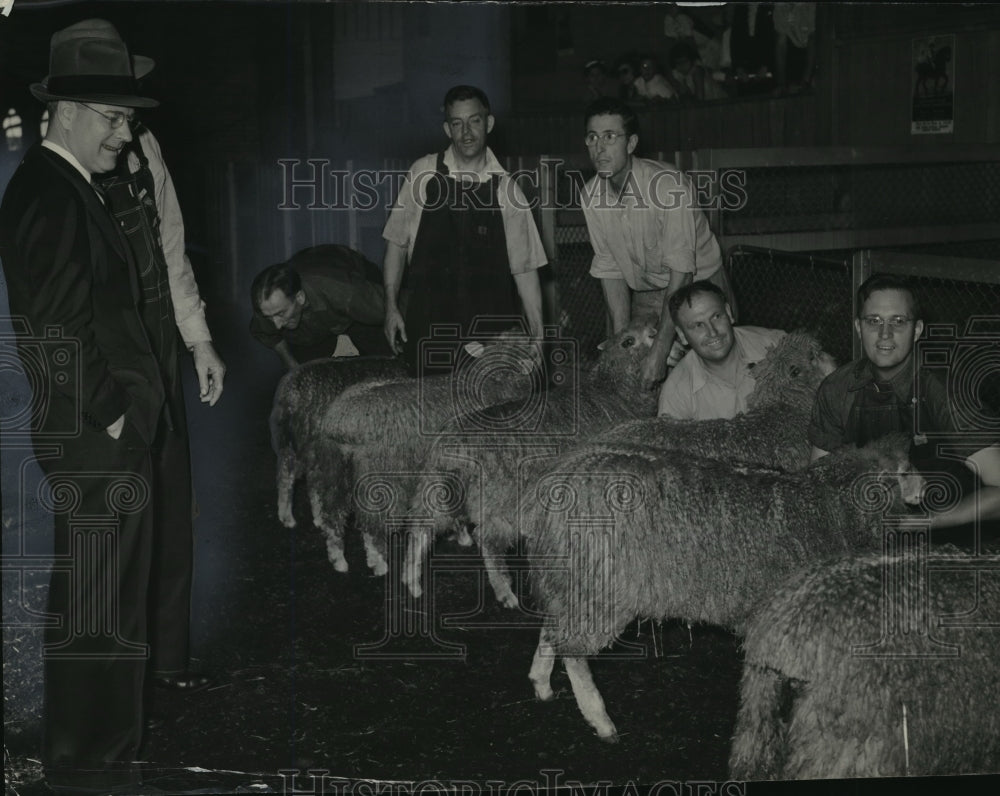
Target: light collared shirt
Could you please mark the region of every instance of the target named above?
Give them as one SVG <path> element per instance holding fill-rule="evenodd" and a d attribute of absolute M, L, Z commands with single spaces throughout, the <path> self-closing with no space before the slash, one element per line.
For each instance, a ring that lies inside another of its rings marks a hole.
<path fill-rule="evenodd" d="M 734 326 L 733 330 L 735 339 L 734 350 L 738 361 L 735 384 L 729 383 L 707 369 L 699 356 L 693 351 L 689 351 L 672 371 L 661 388 L 658 414 L 681 420 L 729 419 L 746 411 L 748 398 L 756 385 L 749 366 L 762 360 L 769 349 L 785 336 L 785 331 L 751 326 Z"/>
<path fill-rule="evenodd" d="M 696 207 L 692 186 L 686 176 L 674 166 L 649 159 L 633 157 L 631 170 L 619 195 L 607 179 L 596 175 L 584 186 L 581 203 L 594 253 L 590 274 L 598 279 L 623 279 L 632 290 L 659 290 L 668 286 L 672 271 L 692 273 L 695 280 L 708 279 L 722 266 L 721 250 L 703 212 Z"/>
<path fill-rule="evenodd" d="M 498 186 L 498 202 L 504 225 L 511 274 L 524 273 L 546 265 L 547 258 L 527 200 L 522 191 L 503 168 L 490 149 L 486 148 L 486 159 L 483 168 L 477 172 L 457 168 L 453 147 L 449 147 L 442 158 L 450 177 L 471 179 L 477 182 L 487 181 L 495 174 L 501 175 Z M 416 161 L 410 169 L 399 193 L 383 232 L 383 238 L 407 250 L 408 258 L 412 257 L 415 242 L 426 197 L 427 185 L 436 170 L 437 154 L 430 154 Z"/>

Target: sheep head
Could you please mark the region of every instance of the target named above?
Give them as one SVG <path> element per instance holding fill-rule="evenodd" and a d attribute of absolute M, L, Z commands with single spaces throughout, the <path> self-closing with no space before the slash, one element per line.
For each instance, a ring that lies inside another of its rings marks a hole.
<path fill-rule="evenodd" d="M 651 314 L 634 317 L 626 328 L 599 346 L 600 355 L 589 375 L 591 383 L 605 386 L 610 390 L 624 396 L 638 396 L 647 392 L 651 397 L 652 406 L 655 407 L 657 391 L 643 391 L 641 384 L 641 370 L 642 364 L 652 347 L 657 333 L 657 318 Z"/>
<path fill-rule="evenodd" d="M 916 505 L 921 501 L 925 487 L 924 477 L 911 465 L 910 456 L 912 437 L 906 433 L 896 432 L 871 441 L 861 448 L 846 444 L 809 466 L 813 474 L 828 483 L 838 481 L 850 485 L 856 506 L 864 513 L 883 513 L 889 509 L 901 509 L 900 504 Z"/>
<path fill-rule="evenodd" d="M 749 410 L 777 403 L 790 404 L 805 411 L 810 411 L 819 386 L 825 377 L 835 370 L 836 364 L 832 357 L 823 351 L 814 336 L 803 331 L 795 331 L 786 335 L 776 344 L 769 349 L 766 356 L 753 367 L 755 386 L 747 401 Z"/>

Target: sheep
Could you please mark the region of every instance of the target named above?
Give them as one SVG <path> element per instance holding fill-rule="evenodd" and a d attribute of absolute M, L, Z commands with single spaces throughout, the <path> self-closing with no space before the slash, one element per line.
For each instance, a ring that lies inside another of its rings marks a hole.
<path fill-rule="evenodd" d="M 878 546 L 881 522 L 888 505 L 918 502 L 924 479 L 911 468 L 907 455 L 909 440 L 897 433 L 860 448 L 846 447 L 818 460 L 799 474 L 745 465 L 731 467 L 717 461 L 693 458 L 680 463 L 671 453 L 640 445 L 588 445 L 559 460 L 541 481 L 527 515 L 527 541 L 534 595 L 546 617 L 529 676 L 538 699 L 552 699 L 550 676 L 556 654 L 562 657 L 580 710 L 602 739 L 617 740 L 616 730 L 592 681 L 586 659 L 608 645 L 635 617 L 680 618 L 728 626 L 740 633 L 754 603 L 769 595 L 778 579 L 824 556 Z"/>
<path fill-rule="evenodd" d="M 748 400 L 749 412 L 732 419 L 696 422 L 650 417 L 607 426 L 629 415 L 653 414 L 630 373 L 610 379 L 610 387 L 594 385 L 581 393 L 580 419 L 575 435 L 566 432 L 577 413 L 573 395 L 550 393 L 546 426 L 517 444 L 509 435 L 475 436 L 463 444 L 443 431 L 425 466 L 426 472 L 415 495 L 411 513 L 415 518 L 431 512 L 434 524 L 423 523 L 411 531 L 403 580 L 416 598 L 422 594 L 420 568 L 433 533 L 447 528 L 450 517 L 470 516 L 476 523 L 488 577 L 499 602 L 510 608 L 518 604 L 502 563 L 502 552 L 517 542 L 519 499 L 551 464 L 551 457 L 582 441 L 632 442 L 714 458 L 742 460 L 796 471 L 808 465 L 811 449 L 805 432 L 819 382 L 836 367 L 812 335 L 800 331 L 785 335 L 754 368 L 755 387 Z M 456 477 L 462 489 L 455 490 Z"/>
<path fill-rule="evenodd" d="M 734 460 L 773 467 L 788 471 L 798 471 L 809 465 L 812 447 L 807 438 L 807 428 L 819 383 L 837 367 L 833 358 L 823 351 L 813 335 L 796 330 L 784 336 L 753 369 L 755 386 L 747 401 L 748 411 L 733 418 L 702 421 L 680 421 L 665 417 L 633 421 L 619 425 L 597 437 L 593 441 L 631 442 L 722 460 Z"/>
<path fill-rule="evenodd" d="M 313 470 L 314 444 L 317 438 L 316 431 L 325 409 L 346 387 L 363 380 L 382 380 L 406 375 L 405 367 L 399 359 L 385 357 L 359 357 L 355 358 L 323 358 L 304 363 L 284 374 L 276 389 L 269 421 L 273 448 L 277 458 L 277 500 L 279 521 L 287 528 L 294 528 L 296 523 L 292 513 L 292 498 L 295 481 Z"/>
<path fill-rule="evenodd" d="M 740 706 L 730 759 L 731 774 L 738 779 L 793 779 L 982 773 L 1000 771 L 1000 717 L 994 697 L 1000 690 L 1000 555 L 967 555 L 950 546 L 927 550 L 897 548 L 814 567 L 789 580 L 750 621 L 744 645 L 745 659 Z"/>
<path fill-rule="evenodd" d="M 422 596 L 421 565 L 434 534 L 458 522 L 472 520 L 489 580 L 499 603 L 513 609 L 519 603 L 511 587 L 503 559 L 504 551 L 516 542 L 516 489 L 523 476 L 519 471 L 538 459 L 552 456 L 625 419 L 655 415 L 658 394 L 641 387 L 641 367 L 656 337 L 655 317 L 636 317 L 624 331 L 605 343 L 596 363 L 579 380 L 548 391 L 532 418 L 517 401 L 496 405 L 485 413 L 490 424 L 459 416 L 445 424 L 422 467 L 423 473 L 414 492 L 409 517 L 421 521 L 411 524 L 403 580 L 414 597 Z M 478 425 L 478 432 L 462 433 Z"/>
<path fill-rule="evenodd" d="M 316 431 L 316 443 L 311 480 L 323 486 L 311 494 L 313 522 L 326 536 L 328 558 L 338 573 L 349 570 L 344 554 L 343 531 L 352 509 L 364 543 L 367 563 L 376 576 L 387 573 L 383 524 L 394 516 L 395 505 L 406 506 L 411 482 L 433 434 L 445 420 L 465 407 L 474 415 L 494 403 L 516 399 L 529 402 L 544 388 L 544 376 L 530 366 L 530 344 L 520 331 L 503 332 L 497 341 L 477 348 L 475 356 L 451 374 L 416 378 L 408 377 L 373 380 L 350 387 L 327 406 Z"/>

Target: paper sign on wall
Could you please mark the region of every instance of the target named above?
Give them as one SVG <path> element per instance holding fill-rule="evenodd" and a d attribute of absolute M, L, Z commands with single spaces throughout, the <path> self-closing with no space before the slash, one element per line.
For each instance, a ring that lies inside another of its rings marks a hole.
<path fill-rule="evenodd" d="M 954 34 L 913 38 L 912 57 L 912 78 L 913 82 L 911 134 L 954 133 Z"/>

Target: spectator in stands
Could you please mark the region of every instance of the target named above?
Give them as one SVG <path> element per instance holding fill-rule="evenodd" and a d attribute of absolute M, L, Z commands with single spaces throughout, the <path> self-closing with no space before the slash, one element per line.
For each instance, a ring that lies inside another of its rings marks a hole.
<path fill-rule="evenodd" d="M 626 101 L 634 101 L 643 99 L 638 93 L 636 82 L 638 77 L 638 57 L 630 53 L 620 56 L 615 63 L 615 69 L 620 85 L 618 97 Z"/>
<path fill-rule="evenodd" d="M 691 8 L 693 27 L 692 39 L 698 53 L 698 60 L 708 73 L 712 74 L 729 66 L 731 62 L 728 52 L 728 40 L 729 36 L 725 10 L 722 5 Z"/>
<path fill-rule="evenodd" d="M 667 50 L 672 49 L 677 43 L 685 41 L 693 44 L 694 21 L 675 3 L 670 3 L 667 8 L 664 20 L 664 35 L 667 39 Z"/>
<path fill-rule="evenodd" d="M 610 74 L 604 61 L 596 59 L 587 62 L 583 71 L 585 83 L 585 97 L 589 102 L 602 97 L 617 97 L 619 93 L 619 86 Z"/>
<path fill-rule="evenodd" d="M 776 92 L 797 93 L 811 84 L 816 61 L 816 43 L 815 39 L 816 19 L 816 3 L 774 3 L 773 23 L 775 31 L 774 56 Z"/>
<path fill-rule="evenodd" d="M 590 274 L 600 280 L 614 333 L 623 330 L 634 314 L 653 312 L 660 318 L 655 344 L 643 366 L 643 382 L 648 390 L 664 380 L 668 366 L 676 362 L 682 350 L 672 351 L 675 330 L 667 304 L 669 297 L 693 279 L 710 279 L 724 289 L 732 304 L 718 243 L 697 203 L 689 179 L 675 166 L 635 156 L 639 140 L 636 112 L 621 100 L 605 98 L 590 104 L 585 115 L 585 143 L 597 174 L 582 188 L 581 201 L 594 254 Z"/>
<path fill-rule="evenodd" d="M 672 371 L 661 388 L 658 414 L 681 420 L 727 419 L 746 411 L 746 400 L 755 385 L 751 367 L 765 356 L 768 348 L 776 343 L 785 335 L 785 331 L 749 326 L 733 326 L 733 314 L 725 294 L 717 285 L 707 281 L 696 281 L 684 286 L 669 298 L 668 307 L 680 341 L 691 348 Z"/>
<path fill-rule="evenodd" d="M 360 253 L 344 246 L 330 244 L 317 246 L 300 251 L 287 262 L 270 266 L 256 276 L 251 287 L 251 296 L 254 312 L 250 327 L 251 334 L 262 344 L 274 350 L 289 369 L 309 359 L 348 355 L 393 355 L 382 332 L 385 305 L 381 271 Z"/>
<path fill-rule="evenodd" d="M 935 432 L 948 435 L 945 439 L 915 440 L 910 460 L 924 472 L 950 473 L 953 484 L 967 480 L 963 496 L 949 509 L 930 512 L 931 528 L 948 528 L 973 522 L 977 518 L 982 521 L 1000 519 L 1000 444 L 992 444 L 969 454 L 957 472 L 952 458 L 936 455 L 941 442 L 953 444 L 956 451 L 961 451 L 961 435 L 956 427 L 953 401 L 964 397 L 960 394 L 951 395 L 933 373 L 921 371 L 919 380 L 915 380 L 914 348 L 924 331 L 921 307 L 910 280 L 896 275 L 874 274 L 859 287 L 856 300 L 857 314 L 853 325 L 862 345 L 863 357 L 838 369 L 824 380 L 818 391 L 808 432 L 814 460 L 844 445 L 860 445 L 896 431 L 927 434 Z M 969 480 L 966 468 L 979 476 Z"/>
<path fill-rule="evenodd" d="M 636 87 L 638 95 L 650 101 L 660 101 L 672 99 L 676 96 L 676 92 L 662 73 L 656 59 L 647 54 L 640 61 L 640 75 L 636 80 Z"/>
<path fill-rule="evenodd" d="M 697 60 L 698 54 L 694 45 L 688 42 L 678 42 L 670 53 L 671 71 L 668 78 L 674 90 L 682 101 L 687 100 L 704 101 L 725 98 L 726 94 L 713 78 Z"/>
<path fill-rule="evenodd" d="M 732 67 L 735 79 L 746 90 L 754 91 L 763 86 L 768 86 L 773 75 L 774 40 L 773 3 L 728 3 L 726 8 L 730 23 L 730 48 Z"/>

